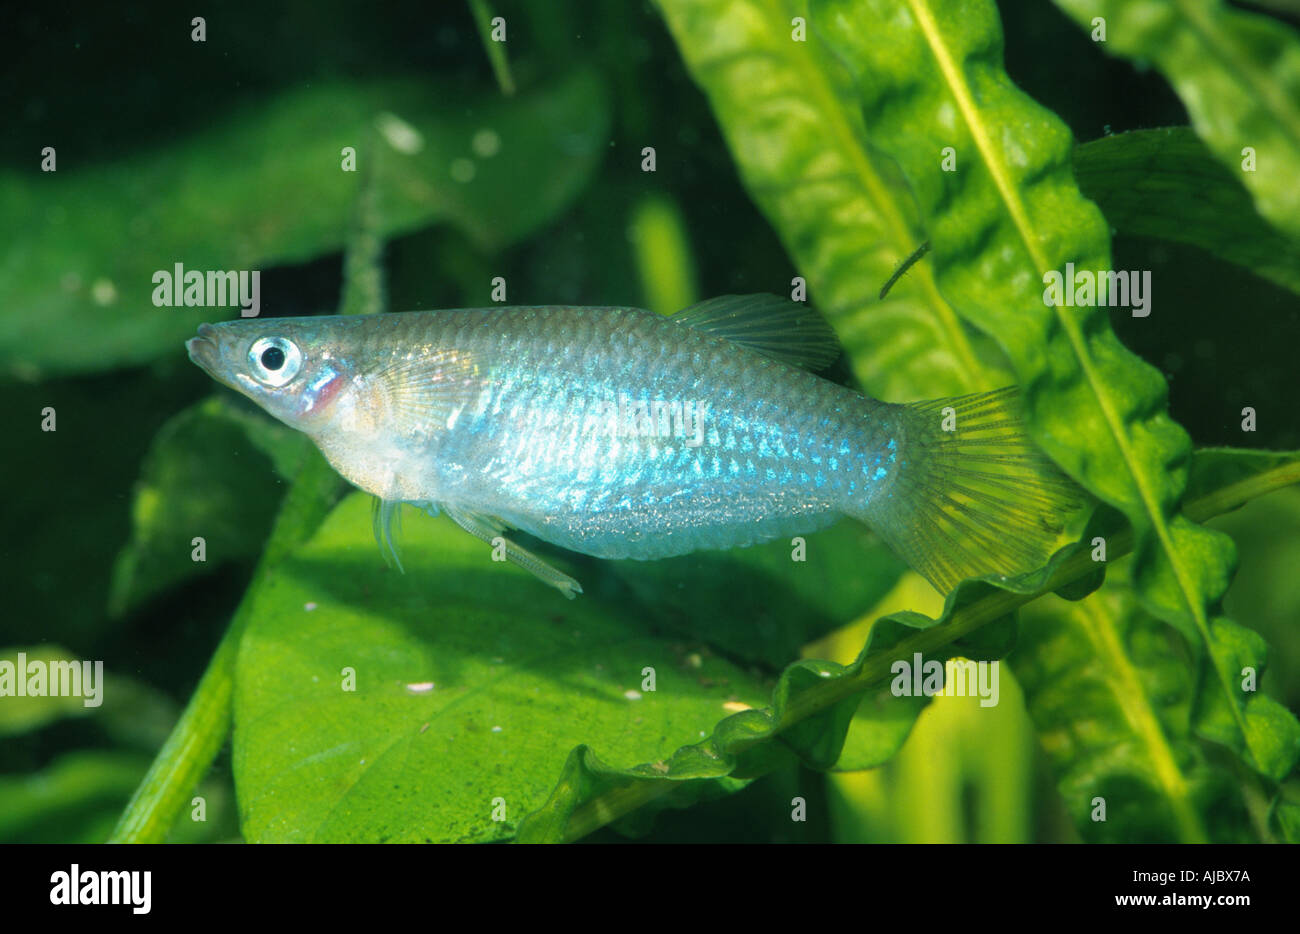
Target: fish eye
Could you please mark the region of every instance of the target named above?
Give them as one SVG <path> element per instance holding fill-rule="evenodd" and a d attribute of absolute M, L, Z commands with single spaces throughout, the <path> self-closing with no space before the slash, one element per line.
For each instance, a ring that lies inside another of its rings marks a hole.
<path fill-rule="evenodd" d="M 298 374 L 302 363 L 302 355 L 297 345 L 289 339 L 277 336 L 260 338 L 253 343 L 249 351 L 249 361 L 252 374 L 257 380 L 269 386 L 278 387 L 287 384 Z"/>

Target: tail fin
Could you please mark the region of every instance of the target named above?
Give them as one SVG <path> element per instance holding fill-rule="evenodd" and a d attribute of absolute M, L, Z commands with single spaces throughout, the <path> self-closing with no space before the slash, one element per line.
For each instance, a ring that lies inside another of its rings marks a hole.
<path fill-rule="evenodd" d="M 987 574 L 1014 575 L 1043 565 L 1055 550 L 1068 542 L 1067 529 L 1078 523 L 1089 496 L 1038 450 L 1023 429 L 1015 386 L 1001 390 L 915 403 L 903 407 L 903 441 L 897 473 L 888 492 L 873 501 L 863 518 L 897 554 L 944 593 L 964 579 Z"/>

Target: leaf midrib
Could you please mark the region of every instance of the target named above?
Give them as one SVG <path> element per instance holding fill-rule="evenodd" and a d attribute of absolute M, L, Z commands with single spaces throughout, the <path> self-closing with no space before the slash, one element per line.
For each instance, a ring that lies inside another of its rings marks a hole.
<path fill-rule="evenodd" d="M 1117 621 L 1100 600 L 1088 599 L 1072 605 L 1070 609 L 1099 656 L 1106 660 L 1105 677 L 1126 721 L 1144 745 L 1155 775 L 1172 807 L 1183 843 L 1207 842 L 1208 838 L 1201 821 L 1190 801 L 1187 781 L 1178 766 L 1158 718 L 1131 662 L 1123 649 L 1117 630 Z"/>
<path fill-rule="evenodd" d="M 1090 388 L 1131 477 L 1151 526 L 1169 562 L 1182 599 L 1190 611 L 1216 674 L 1247 748 L 1254 756 L 1244 715 L 1214 654 L 1204 604 L 1196 598 L 1194 588 L 1174 546 L 1168 524 L 1145 474 L 1139 467 L 1123 424 L 1094 368 L 1078 324 L 1058 306 L 1052 306 Z M 959 69 L 943 42 L 926 0 L 907 0 L 995 185 L 1006 210 L 1026 251 L 1040 276 L 1052 269 L 1035 241 L 1026 210 L 997 154 Z"/>
<path fill-rule="evenodd" d="M 810 59 L 807 42 L 792 44 L 805 46 L 784 57 L 768 49 L 746 49 L 734 54 L 698 61 L 698 68 L 712 68 L 740 59 L 765 55 L 788 63 L 798 74 L 801 86 L 810 99 L 812 106 L 823 118 L 823 124 L 835 141 L 838 149 L 882 219 L 900 259 L 912 253 L 916 246 L 911 229 L 900 214 L 887 186 L 875 171 L 843 115 L 844 107 L 823 73 Z M 926 304 L 935 316 L 961 368 L 966 391 L 991 387 L 987 369 L 978 361 L 966 336 L 959 316 L 942 295 L 929 268 L 919 265 L 914 272 Z M 765 0 L 771 22 L 781 22 L 788 12 L 779 0 Z"/>

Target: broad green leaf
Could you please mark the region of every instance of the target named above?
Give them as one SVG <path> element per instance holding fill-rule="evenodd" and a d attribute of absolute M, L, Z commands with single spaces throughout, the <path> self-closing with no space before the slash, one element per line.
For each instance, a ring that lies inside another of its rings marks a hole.
<path fill-rule="evenodd" d="M 898 265 L 926 240 L 925 226 L 891 162 L 875 152 L 850 80 L 814 38 L 794 42 L 792 17 L 808 17 L 808 3 L 797 0 L 658 0 L 658 5 L 694 79 L 706 93 L 746 186 L 806 279 L 810 298 L 834 325 L 849 354 L 855 374 L 870 394 L 889 401 L 906 401 L 998 387 L 1010 381 L 997 350 L 971 332 L 937 288 L 928 263 L 917 264 L 881 302 L 877 293 Z M 786 291 L 788 283 L 776 282 L 769 291 Z"/>
<path fill-rule="evenodd" d="M 854 73 L 878 148 L 899 164 L 927 221 L 938 288 L 963 318 L 999 341 L 1025 391 L 1031 431 L 1047 453 L 1094 494 L 1125 514 L 1137 533 L 1134 580 L 1145 609 L 1174 626 L 1212 662 L 1202 698 L 1206 727 L 1260 772 L 1276 780 L 1288 772 L 1295 759 L 1273 741 L 1274 716 L 1255 717 L 1237 687 L 1233 665 L 1249 648 L 1250 636 L 1216 612 L 1234 563 L 1231 540 L 1177 515 L 1190 452 L 1190 439 L 1165 411 L 1167 388 L 1159 372 L 1119 344 L 1102 307 L 1049 305 L 1044 298 L 1045 277 L 1073 262 L 1075 270 L 1109 270 L 1108 230 L 1098 209 L 1080 196 L 1071 175 L 1072 142 L 1065 125 L 1015 88 L 1003 69 L 1001 28 L 993 3 L 944 0 L 828 0 L 812 5 L 812 23 L 831 53 Z M 954 172 L 937 170 L 935 162 L 947 146 L 955 156 Z M 1155 305 L 1151 322 L 1171 313 Z"/>
<path fill-rule="evenodd" d="M 231 561 L 255 559 L 265 541 L 281 494 L 276 477 L 290 479 L 302 457 L 306 437 L 255 412 L 251 412 L 223 397 L 212 397 L 178 414 L 160 430 L 147 457 L 134 495 L 131 540 L 117 557 L 109 600 L 110 613 L 116 616 L 173 587 Z M 205 561 L 194 561 L 195 537 L 204 539 Z"/>
<path fill-rule="evenodd" d="M 1076 146 L 1073 161 L 1075 177 L 1084 196 L 1097 203 L 1110 225 L 1121 233 L 1189 244 L 1203 249 L 1293 291 L 1300 292 L 1300 242 L 1281 235 L 1260 217 L 1240 176 L 1218 162 L 1192 130 L 1181 127 L 1126 132 Z"/>
<path fill-rule="evenodd" d="M 777 541 L 730 551 L 709 551 L 655 562 L 623 561 L 595 565 L 600 572 L 608 571 L 626 583 L 657 620 L 692 637 L 702 639 L 731 656 L 779 670 L 800 654 L 800 647 L 868 611 L 895 582 L 906 566 L 861 524 L 846 520 L 826 530 L 800 537 L 801 542 Z"/>
<path fill-rule="evenodd" d="M 869 712 L 875 734 L 858 740 L 854 756 L 867 749 L 882 760 L 898 749 L 926 699 L 897 695 L 887 689 L 894 661 L 911 660 L 918 651 L 927 660 L 945 661 L 955 655 L 990 658 L 989 646 L 1002 640 L 982 638 L 981 629 L 1011 629 L 1008 614 L 1069 567 L 1080 565 L 1073 546 L 1060 550 L 1044 568 L 1000 581 L 976 579 L 963 582 L 947 597 L 942 614 L 934 619 L 912 612 L 895 613 L 874 623 L 866 645 L 851 665 L 807 658 L 788 666 L 778 680 L 767 708 L 741 711 L 721 721 L 706 739 L 678 749 L 668 759 L 621 768 L 585 743 L 574 750 L 548 802 L 523 823 L 518 838 L 526 842 L 558 842 L 583 835 L 595 827 L 626 812 L 622 808 L 678 806 L 729 791 L 795 757 L 810 767 L 825 770 L 835 766 L 864 692 L 876 709 Z"/>
<path fill-rule="evenodd" d="M 0 374 L 33 380 L 47 375 L 92 372 L 175 354 L 200 321 L 239 315 L 236 309 L 154 307 L 152 274 L 180 263 L 188 270 L 251 270 L 309 259 L 341 248 L 363 169 L 373 170 L 387 237 L 444 221 L 459 228 L 483 249 L 498 249 L 537 229 L 578 196 L 604 151 L 607 120 L 603 90 L 584 72 L 542 90 L 504 101 L 497 94 L 475 99 L 454 88 L 414 80 L 304 86 L 222 119 L 209 129 L 151 152 L 112 164 L 79 166 L 60 161 L 58 173 L 0 173 L 0 239 L 6 243 L 0 270 Z M 345 146 L 357 149 L 358 172 L 342 171 Z"/>
<path fill-rule="evenodd" d="M 1300 238 L 1300 36 L 1280 22 L 1258 13 L 1236 10 L 1217 0 L 1055 0 L 1059 6 L 1086 30 L 1095 32 L 1097 18 L 1104 19 L 1105 39 L 1101 46 L 1107 53 L 1155 65 L 1175 89 L 1191 117 L 1193 126 L 1215 156 L 1250 189 L 1259 213 L 1293 238 Z"/>
<path fill-rule="evenodd" d="M 509 838 L 523 816 L 542 805 L 570 749 L 581 741 L 596 741 L 611 760 L 627 766 L 662 760 L 683 744 L 697 740 L 729 709 L 760 703 L 764 695 L 751 676 L 691 644 L 656 636 L 644 621 L 586 596 L 570 603 L 514 566 L 492 562 L 490 549 L 443 519 L 433 520 L 408 510 L 403 531 L 404 576 L 386 568 L 373 541 L 369 497 L 355 493 L 336 509 L 311 541 L 288 557 L 254 589 L 236 671 L 234 762 L 244 835 L 251 841 L 485 841 Z M 655 691 L 645 689 L 646 668 L 654 669 Z M 355 690 L 345 689 L 345 678 L 355 675 Z"/>

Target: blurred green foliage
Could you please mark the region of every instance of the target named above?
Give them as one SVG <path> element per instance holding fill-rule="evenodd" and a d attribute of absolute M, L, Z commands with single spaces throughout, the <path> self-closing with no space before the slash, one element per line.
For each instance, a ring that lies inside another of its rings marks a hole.
<path fill-rule="evenodd" d="M 1001 240 L 943 248 L 942 220 L 972 187 L 936 196 L 918 166 L 938 163 L 932 123 L 864 91 L 883 68 L 942 94 L 930 61 L 905 39 L 859 50 L 845 24 L 891 13 L 893 2 L 581 4 L 492 1 L 510 25 L 509 41 L 491 63 L 467 6 L 293 4 L 270 18 L 262 4 L 234 4 L 209 17 L 206 44 L 164 5 L 17 13 L 5 37 L 4 88 L 18 104 L 0 156 L 0 405 L 13 432 L 3 547 L 10 593 L 0 644 L 105 661 L 110 700 L 92 712 L 58 699 L 0 700 L 0 840 L 103 840 L 199 678 L 245 588 L 303 448 L 302 439 L 213 388 L 185 359 L 181 341 L 214 312 L 153 307 L 151 273 L 164 268 L 261 269 L 263 315 L 327 313 L 339 306 L 344 247 L 364 176 L 372 187 L 391 309 L 485 305 L 494 275 L 508 279 L 510 303 L 638 304 L 664 312 L 712 294 L 788 290 L 799 275 L 849 351 L 836 376 L 894 401 L 1010 382 L 1020 298 L 1007 277 L 980 263 Z M 570 560 L 588 595 L 552 608 L 533 580 L 485 560 L 486 549 L 439 520 L 407 516 L 405 578 L 386 571 L 373 545 L 361 496 L 348 497 L 303 548 L 258 578 L 239 655 L 233 763 L 222 755 L 201 787 L 203 822 L 187 807 L 171 839 L 506 839 L 532 810 L 531 836 L 559 837 L 570 808 L 630 783 L 712 776 L 623 819 L 620 831 L 663 841 L 1242 839 L 1294 836 L 1300 810 L 1283 794 L 1269 813 L 1247 812 L 1276 789 L 1229 775 L 1215 746 L 1196 737 L 1190 643 L 1138 602 L 1124 566 L 1082 603 L 1049 597 L 1029 604 L 993 710 L 959 697 L 903 704 L 885 694 L 836 704 L 774 741 L 757 706 L 797 702 L 852 669 L 810 660 L 776 677 L 812 640 L 846 666 L 869 638 L 879 646 L 924 630 L 945 613 L 866 532 L 848 523 L 807 538 L 808 562 L 791 563 L 788 543 L 649 564 Z M 1228 179 L 1229 123 L 1186 101 L 1188 87 L 1223 90 L 1232 77 L 1179 41 L 1157 60 L 1175 86 L 1103 53 L 1141 54 L 1115 26 L 1148 2 L 1115 0 L 1109 48 L 1047 3 L 998 3 L 1008 62 L 980 91 L 1044 127 L 1055 205 L 1081 212 L 1070 171 L 1116 233 L 1110 265 L 1154 271 L 1156 315 L 1143 321 L 1112 309 L 1108 326 L 1169 381 L 1170 412 L 1199 445 L 1300 448 L 1289 396 L 1300 324 L 1284 174 Z M 1262 687 L 1294 710 L 1300 703 L 1300 599 L 1292 579 L 1300 511 L 1292 488 L 1214 521 L 1236 541 L 1240 570 L 1223 603 L 1240 623 L 1238 657 L 1256 658 L 1253 629 L 1274 649 Z M 1261 167 L 1299 165 L 1260 114 L 1291 114 L 1284 82 L 1237 108 L 1259 141 Z M 1270 23 L 1224 34 L 1239 50 L 1259 41 L 1278 62 L 1294 59 L 1295 34 Z M 903 256 L 938 231 L 940 248 L 878 302 L 874 294 Z M 1107 243 L 1039 207 L 1045 234 Z M 1093 793 L 1121 799 L 1104 827 L 1085 820 Z M 122 60 L 117 40 L 127 33 L 153 57 Z M 792 42 L 792 17 L 814 18 L 809 42 Z M 342 147 L 355 145 L 362 172 L 341 172 Z M 949 614 L 998 589 L 969 586 Z M 344 667 L 358 669 L 358 692 L 337 691 Z M 989 37 L 945 19 L 948 39 Z M 57 148 L 58 172 L 39 171 L 42 147 Z M 996 639 L 963 647 L 971 656 L 1008 649 Z M 1258 409 L 1258 430 L 1242 435 L 1242 406 Z M 207 563 L 190 560 L 192 536 L 207 539 Z M 645 665 L 662 679 L 655 693 L 639 692 Z M 876 626 L 870 622 L 900 609 L 927 612 Z M 43 407 L 57 410 L 57 432 L 40 431 Z M 643 147 L 656 148 L 656 172 L 641 171 Z M 793 798 L 806 801 L 807 822 L 789 820 Z M 1058 456 L 1083 436 L 1057 430 Z M 490 819 L 496 795 L 506 797 L 504 822 Z"/>

